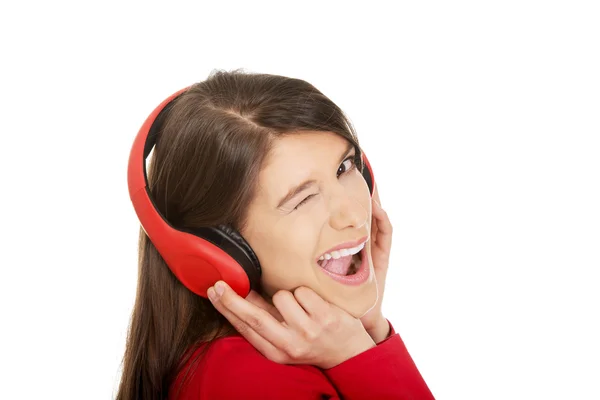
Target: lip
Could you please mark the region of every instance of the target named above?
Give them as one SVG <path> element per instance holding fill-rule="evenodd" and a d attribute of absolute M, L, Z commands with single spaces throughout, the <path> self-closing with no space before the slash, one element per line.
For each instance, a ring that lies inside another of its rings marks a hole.
<path fill-rule="evenodd" d="M 346 276 L 332 273 L 322 268 L 318 267 L 319 271 L 320 270 L 334 280 L 339 282 L 345 285 L 352 286 L 356 286 L 360 285 L 364 283 L 369 279 L 370 275 L 370 266 L 368 260 L 367 261 L 366 247 L 361 250 L 362 261 L 357 272 L 353 275 Z"/>
<path fill-rule="evenodd" d="M 353 248 L 361 244 L 366 242 L 369 236 L 365 236 L 357 240 L 346 242 L 338 245 L 326 251 L 321 254 L 316 258 L 317 263 L 321 256 L 322 256 L 327 253 L 341 249 Z"/>

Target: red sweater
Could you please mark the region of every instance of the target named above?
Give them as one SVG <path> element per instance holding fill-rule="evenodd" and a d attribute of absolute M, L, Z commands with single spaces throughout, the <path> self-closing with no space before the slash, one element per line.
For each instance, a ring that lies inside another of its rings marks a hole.
<path fill-rule="evenodd" d="M 266 358 L 241 336 L 234 336 L 217 339 L 207 352 L 189 372 L 189 376 L 177 399 L 182 400 L 230 400 L 252 399 L 269 400 L 310 400 L 315 399 L 375 400 L 396 399 L 427 400 L 434 398 L 420 374 L 400 337 L 390 324 L 390 336 L 376 346 L 330 369 L 325 370 L 309 365 L 286 365 L 276 363 Z M 172 387 L 170 399 L 175 399 L 174 395 L 184 374 L 188 370 L 189 364 L 183 368 Z M 196 353 L 189 360 L 194 360 Z"/>

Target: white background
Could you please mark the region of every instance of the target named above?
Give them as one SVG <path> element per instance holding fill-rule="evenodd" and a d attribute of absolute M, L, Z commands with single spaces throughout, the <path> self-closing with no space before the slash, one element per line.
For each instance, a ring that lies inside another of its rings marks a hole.
<path fill-rule="evenodd" d="M 3 399 L 108 399 L 116 392 L 128 323 L 136 289 L 138 224 L 126 190 L 126 163 L 132 141 L 146 115 L 171 92 L 206 78 L 212 69 L 241 69 L 299 77 L 314 84 L 348 113 L 372 162 L 384 204 L 396 229 L 384 312 L 398 330 L 437 399 L 600 399 L 600 278 L 600 15 L 596 1 L 363 2 L 361 7 L 345 2 L 224 2 L 74 2 L 4 2 L 0 7 L 1 185 L 0 366 Z"/>

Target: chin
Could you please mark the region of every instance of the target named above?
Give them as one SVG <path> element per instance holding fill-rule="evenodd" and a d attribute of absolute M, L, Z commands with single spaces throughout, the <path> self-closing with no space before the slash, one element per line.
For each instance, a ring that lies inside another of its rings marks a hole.
<path fill-rule="evenodd" d="M 366 287 L 364 292 L 352 301 L 346 301 L 341 304 L 337 305 L 351 315 L 356 318 L 360 318 L 373 309 L 376 304 L 378 299 L 378 294 L 376 282 L 374 281 L 368 284 L 368 288 Z"/>

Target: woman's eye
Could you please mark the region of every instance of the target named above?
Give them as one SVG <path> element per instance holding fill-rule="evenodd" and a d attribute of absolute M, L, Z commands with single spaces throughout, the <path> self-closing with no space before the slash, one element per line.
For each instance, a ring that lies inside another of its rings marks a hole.
<path fill-rule="evenodd" d="M 338 177 L 342 174 L 349 171 L 350 170 L 355 166 L 355 155 L 351 156 L 345 160 L 343 162 L 338 169 L 337 174 Z"/>
<path fill-rule="evenodd" d="M 356 155 L 352 155 L 342 162 L 342 163 L 338 169 L 337 174 L 338 177 L 343 174 L 353 169 L 356 165 Z M 313 198 L 317 194 L 311 194 L 305 198 L 293 208 L 296 210 L 302 206 L 308 201 Z"/>
<path fill-rule="evenodd" d="M 315 196 L 315 194 L 311 194 L 313 195 L 310 195 L 301 201 L 294 209 L 295 210 L 302 206 L 303 205 L 309 200 L 313 197 Z"/>

